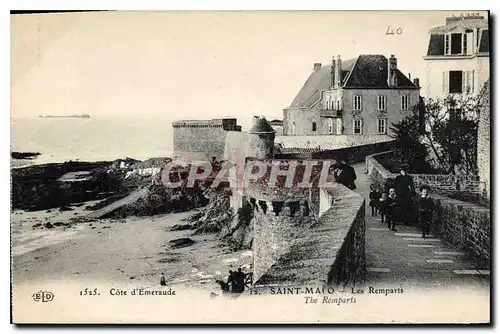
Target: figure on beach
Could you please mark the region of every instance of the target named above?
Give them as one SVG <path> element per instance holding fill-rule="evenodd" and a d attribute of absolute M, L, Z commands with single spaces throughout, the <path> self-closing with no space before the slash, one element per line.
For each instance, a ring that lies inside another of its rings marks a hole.
<path fill-rule="evenodd" d="M 164 274 L 165 273 L 161 273 L 160 284 L 162 286 L 166 286 L 166 280 Z"/>
<path fill-rule="evenodd" d="M 242 270 L 242 268 L 238 268 L 238 271 L 235 273 L 237 285 L 237 289 L 238 293 L 243 293 L 245 289 L 245 279 L 246 275 Z"/>
<path fill-rule="evenodd" d="M 238 268 L 238 271 L 235 271 L 229 270 L 229 275 L 227 281 L 227 283 L 222 281 L 215 281 L 222 287 L 220 288 L 224 291 L 223 292 L 227 290 L 231 292 L 231 294 L 236 294 L 243 293 L 245 290 L 245 280 L 247 276 L 242 270 L 242 268 Z"/>
<path fill-rule="evenodd" d="M 236 277 L 236 273 L 231 270 L 229 270 L 229 275 L 227 280 L 227 284 L 230 288 L 231 289 L 231 293 L 237 293 L 237 288 Z"/>

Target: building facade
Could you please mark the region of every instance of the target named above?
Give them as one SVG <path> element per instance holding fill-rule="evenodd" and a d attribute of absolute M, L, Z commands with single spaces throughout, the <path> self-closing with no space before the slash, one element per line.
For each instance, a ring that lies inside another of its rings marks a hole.
<path fill-rule="evenodd" d="M 441 98 L 449 94 L 478 93 L 488 78 L 490 69 L 489 59 L 490 37 L 488 23 L 488 19 L 482 16 L 463 16 L 446 18 L 445 25 L 431 29 L 427 54 L 424 58 L 426 65 L 425 75 L 422 94 L 428 98 Z"/>
<path fill-rule="evenodd" d="M 419 103 L 420 91 L 418 78 L 413 82 L 400 71 L 397 66 L 397 60 L 393 55 L 388 59 L 382 55 L 361 55 L 356 58 L 344 61 L 338 56 L 332 60 L 332 64 L 324 67 L 319 63 L 314 64 L 313 71 L 289 107 L 283 110 L 283 136 L 337 135 L 351 135 L 355 136 L 370 135 L 386 136 L 391 133 L 390 126 L 412 113 L 412 109 Z"/>

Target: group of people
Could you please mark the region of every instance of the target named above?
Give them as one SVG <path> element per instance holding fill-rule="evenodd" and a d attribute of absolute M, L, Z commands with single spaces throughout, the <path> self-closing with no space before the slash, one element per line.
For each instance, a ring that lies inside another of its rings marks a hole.
<path fill-rule="evenodd" d="M 229 274 L 228 278 L 226 282 L 219 280 L 216 281 L 220 286 L 223 292 L 238 293 L 243 293 L 245 290 L 245 282 L 247 275 L 242 270 L 242 268 L 238 268 L 238 271 L 229 270 Z"/>
<path fill-rule="evenodd" d="M 380 214 L 382 223 L 387 223 L 388 229 L 396 231 L 395 225 L 397 221 L 402 221 L 404 225 L 409 225 L 415 216 L 414 199 L 416 195 L 413 179 L 407 172 L 408 166 L 403 166 L 400 170 L 400 175 L 397 176 L 393 184 L 383 191 L 378 190 L 376 185 L 372 184 L 370 187 L 371 190 L 369 196 L 372 217 Z M 424 238 L 429 235 L 434 209 L 434 202 L 429 196 L 430 187 L 423 185 L 420 189 L 420 196 L 417 201 L 419 222 L 422 229 L 422 237 Z"/>

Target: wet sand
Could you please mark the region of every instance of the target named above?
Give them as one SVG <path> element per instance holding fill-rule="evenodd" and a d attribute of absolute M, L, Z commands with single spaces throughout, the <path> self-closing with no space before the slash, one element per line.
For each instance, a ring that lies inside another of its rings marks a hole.
<path fill-rule="evenodd" d="M 164 273 L 169 286 L 180 286 L 193 287 L 216 292 L 220 290 L 214 280 L 227 278 L 228 270 L 243 267 L 245 272 L 251 271 L 252 255 L 251 251 L 230 252 L 227 248 L 222 247 L 215 234 L 191 236 L 192 230 L 176 231 L 169 231 L 171 226 L 181 223 L 181 219 L 192 215 L 195 211 L 146 217 L 132 217 L 120 220 L 104 219 L 88 223 L 80 223 L 70 227 L 58 227 L 51 229 L 32 229 L 33 224 L 49 222 L 64 222 L 72 218 L 92 212 L 82 210 L 83 206 L 72 211 L 48 213 L 44 211 L 32 212 L 14 211 L 11 215 L 12 245 L 12 276 L 13 284 L 34 284 L 55 281 L 86 281 L 90 283 L 109 284 L 123 283 L 150 287 L 159 286 L 160 274 Z M 187 236 L 196 242 L 192 246 L 174 249 L 168 245 L 170 240 Z"/>

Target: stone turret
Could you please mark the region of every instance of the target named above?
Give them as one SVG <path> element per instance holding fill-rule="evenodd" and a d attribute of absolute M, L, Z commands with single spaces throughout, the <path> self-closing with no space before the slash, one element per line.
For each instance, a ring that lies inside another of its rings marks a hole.
<path fill-rule="evenodd" d="M 261 159 L 269 159 L 273 158 L 273 152 L 275 135 L 275 131 L 264 117 L 254 117 L 253 125 L 249 132 L 248 147 L 247 157 Z"/>

